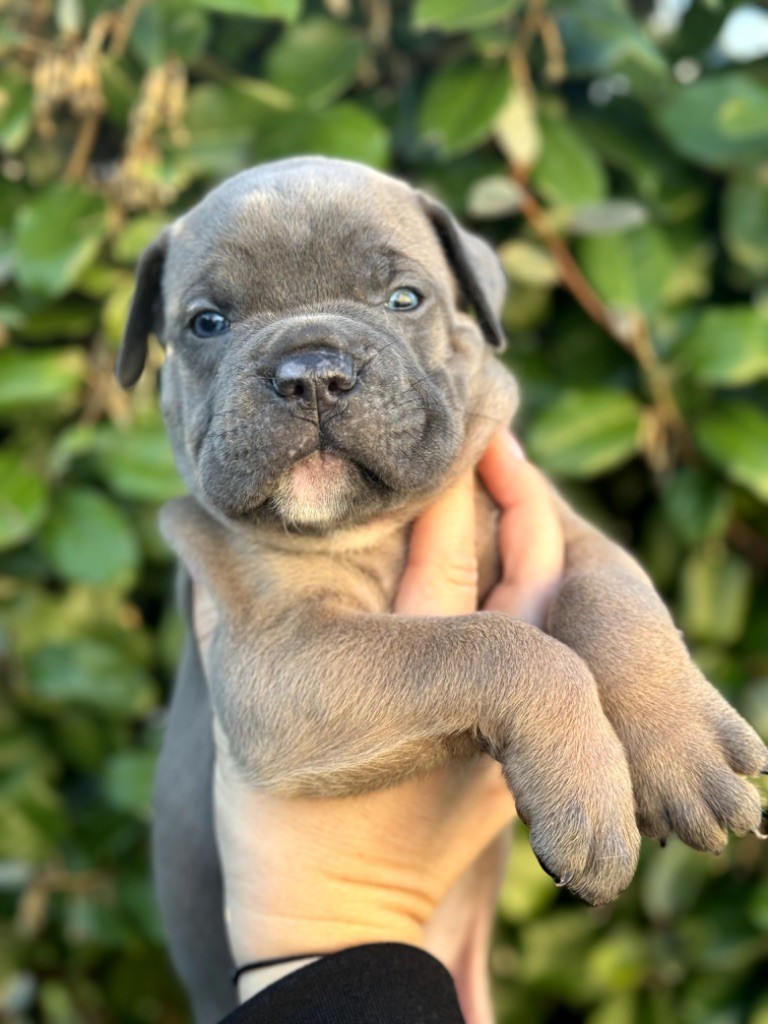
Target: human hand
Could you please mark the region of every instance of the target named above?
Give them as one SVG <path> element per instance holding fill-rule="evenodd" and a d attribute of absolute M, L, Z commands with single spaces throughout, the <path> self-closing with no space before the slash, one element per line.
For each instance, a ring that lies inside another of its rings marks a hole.
<path fill-rule="evenodd" d="M 225 883 L 227 925 L 235 963 L 306 953 L 324 953 L 367 942 L 400 941 L 442 952 L 445 912 L 471 866 L 513 817 L 514 805 L 497 763 L 486 757 L 453 764 L 389 789 L 341 799 L 287 799 L 252 790 L 241 781 L 227 756 L 225 739 L 218 730 L 214 793 L 217 836 Z M 484 484 L 500 507 L 499 540 L 504 576 L 488 597 L 484 607 L 542 623 L 548 597 L 559 581 L 563 564 L 563 539 L 544 479 L 524 458 L 508 433 L 495 436 L 478 467 Z M 393 609 L 399 614 L 430 615 L 470 614 L 477 609 L 477 564 L 475 556 L 474 473 L 468 472 L 419 519 L 412 530 L 408 561 Z M 215 610 L 205 590 L 195 588 L 195 626 L 204 663 L 215 624 Z M 295 963 L 246 973 L 238 986 L 244 1000 L 300 964 Z"/>

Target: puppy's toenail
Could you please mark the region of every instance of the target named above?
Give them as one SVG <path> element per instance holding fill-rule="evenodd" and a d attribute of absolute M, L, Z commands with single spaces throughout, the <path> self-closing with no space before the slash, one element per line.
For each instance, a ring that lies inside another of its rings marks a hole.
<path fill-rule="evenodd" d="M 758 828 L 754 828 L 756 829 L 751 830 L 752 834 L 761 840 L 765 841 L 768 837 L 768 834 L 763 834 L 765 833 L 760 832 Z"/>
<path fill-rule="evenodd" d="M 569 875 L 564 877 L 560 880 L 555 882 L 556 887 L 561 888 L 568 886 L 572 880 L 573 876 Z"/>
<path fill-rule="evenodd" d="M 668 839 L 665 837 L 659 839 L 659 844 L 662 849 L 666 847 L 667 845 Z"/>

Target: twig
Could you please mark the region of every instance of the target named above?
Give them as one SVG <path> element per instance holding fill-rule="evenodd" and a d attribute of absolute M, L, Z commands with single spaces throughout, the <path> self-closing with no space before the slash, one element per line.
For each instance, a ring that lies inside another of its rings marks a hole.
<path fill-rule="evenodd" d="M 87 115 L 80 124 L 75 144 L 68 160 L 64 175 L 68 181 L 79 181 L 85 176 L 98 135 L 102 116 L 100 112 L 94 111 Z"/>

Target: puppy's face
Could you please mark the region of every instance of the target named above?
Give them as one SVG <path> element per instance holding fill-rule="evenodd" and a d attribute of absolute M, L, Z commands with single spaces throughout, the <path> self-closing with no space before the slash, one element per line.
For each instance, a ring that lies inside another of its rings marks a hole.
<path fill-rule="evenodd" d="M 177 463 L 193 493 L 218 516 L 324 532 L 420 504 L 477 455 L 492 432 L 509 421 L 515 402 L 514 382 L 492 355 L 501 338 L 497 315 L 503 291 L 499 268 L 485 244 L 461 231 L 445 211 L 404 184 L 357 165 L 314 158 L 268 164 L 227 181 L 172 227 L 145 256 L 119 373 L 126 384 L 136 375 L 136 346 L 146 345 L 146 328 L 155 325 L 166 349 L 161 398 Z M 463 308 L 470 299 L 483 328 Z"/>

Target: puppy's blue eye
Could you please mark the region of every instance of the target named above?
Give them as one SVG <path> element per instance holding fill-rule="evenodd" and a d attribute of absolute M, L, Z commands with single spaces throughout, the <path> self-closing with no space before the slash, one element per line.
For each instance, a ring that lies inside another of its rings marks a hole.
<path fill-rule="evenodd" d="M 396 311 L 407 311 L 415 309 L 420 305 L 422 297 L 415 291 L 409 288 L 398 288 L 390 294 L 387 300 L 386 305 L 388 309 Z"/>
<path fill-rule="evenodd" d="M 217 336 L 225 332 L 229 328 L 230 324 L 226 317 L 216 311 L 210 310 L 205 310 L 195 315 L 190 324 L 191 331 L 199 338 L 206 339 Z"/>

